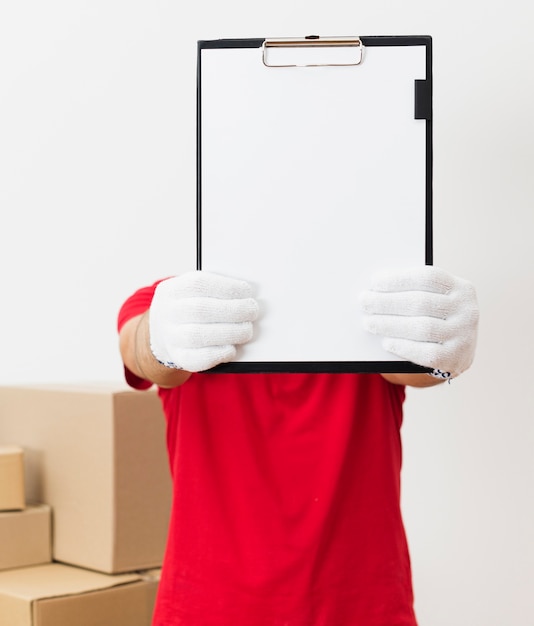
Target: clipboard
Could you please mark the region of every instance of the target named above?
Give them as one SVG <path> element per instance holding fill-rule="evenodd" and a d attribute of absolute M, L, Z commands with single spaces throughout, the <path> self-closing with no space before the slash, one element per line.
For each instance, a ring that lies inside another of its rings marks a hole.
<path fill-rule="evenodd" d="M 237 360 L 214 368 L 220 372 L 378 372 L 411 373 L 430 371 L 384 351 L 380 338 L 363 331 L 358 297 L 377 269 L 432 264 L 432 42 L 430 36 L 301 37 L 300 38 L 207 40 L 198 42 L 197 123 L 197 268 L 244 279 L 253 284 L 261 311 L 252 341 L 238 348 Z"/>

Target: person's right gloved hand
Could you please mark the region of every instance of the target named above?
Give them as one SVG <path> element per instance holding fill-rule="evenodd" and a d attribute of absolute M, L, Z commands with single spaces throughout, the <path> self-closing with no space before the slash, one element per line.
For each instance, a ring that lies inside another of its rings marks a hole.
<path fill-rule="evenodd" d="M 156 288 L 149 311 L 150 346 L 153 355 L 159 362 L 168 367 L 193 372 L 205 371 L 221 363 L 229 362 L 235 358 L 237 345 L 244 344 L 253 337 L 253 322 L 258 318 L 259 310 L 257 302 L 252 297 L 252 288 L 247 282 L 203 271 L 193 271 L 162 281 Z"/>

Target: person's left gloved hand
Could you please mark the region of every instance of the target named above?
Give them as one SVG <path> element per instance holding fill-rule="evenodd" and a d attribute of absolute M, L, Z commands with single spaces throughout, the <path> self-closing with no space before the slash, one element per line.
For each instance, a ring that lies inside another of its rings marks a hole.
<path fill-rule="evenodd" d="M 370 290 L 361 294 L 361 303 L 364 313 L 364 328 L 371 333 L 383 336 L 382 344 L 385 350 L 414 363 L 432 369 L 435 375 L 447 378 L 457 376 L 470 367 L 474 357 L 476 343 L 479 313 L 475 289 L 471 283 L 434 266 L 423 266 L 419 268 L 391 270 L 376 276 Z"/>

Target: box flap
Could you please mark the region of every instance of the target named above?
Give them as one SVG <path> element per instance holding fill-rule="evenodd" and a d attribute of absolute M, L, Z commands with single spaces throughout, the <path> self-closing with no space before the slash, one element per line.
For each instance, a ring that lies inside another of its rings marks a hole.
<path fill-rule="evenodd" d="M 0 572 L 0 593 L 8 594 L 31 602 L 40 599 L 66 596 L 91 592 L 142 580 L 138 574 L 109 575 L 55 563 Z"/>
<path fill-rule="evenodd" d="M 135 391 L 125 383 L 119 382 L 107 382 L 84 382 L 63 384 L 59 383 L 53 384 L 46 383 L 36 384 L 27 384 L 3 386 L 0 388 L 3 390 L 9 390 L 22 391 L 20 390 L 51 392 L 55 393 L 60 392 L 108 394 L 120 393 L 124 392 L 135 393 Z"/>

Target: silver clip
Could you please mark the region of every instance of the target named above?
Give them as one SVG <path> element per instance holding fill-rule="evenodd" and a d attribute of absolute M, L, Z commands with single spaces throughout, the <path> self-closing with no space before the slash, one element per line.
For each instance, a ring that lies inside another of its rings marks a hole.
<path fill-rule="evenodd" d="M 335 66 L 358 66 L 363 60 L 363 43 L 359 37 L 320 37 L 316 35 L 312 35 L 301 38 L 275 38 L 267 39 L 263 42 L 262 49 L 262 60 L 264 65 L 268 67 L 312 67 Z M 356 52 L 354 59 L 348 61 L 340 62 L 308 63 L 301 64 L 295 63 L 274 63 L 268 61 L 268 49 L 293 48 L 341 48 L 354 48 Z"/>

